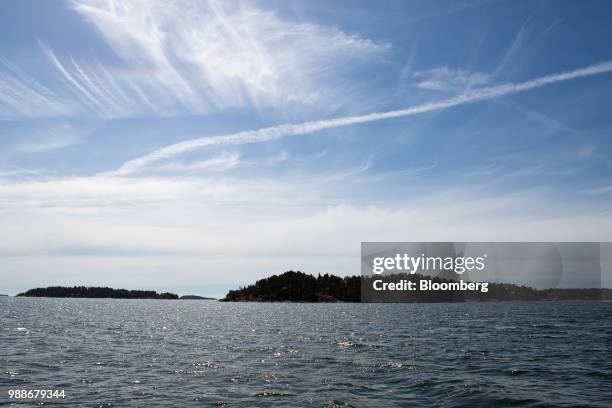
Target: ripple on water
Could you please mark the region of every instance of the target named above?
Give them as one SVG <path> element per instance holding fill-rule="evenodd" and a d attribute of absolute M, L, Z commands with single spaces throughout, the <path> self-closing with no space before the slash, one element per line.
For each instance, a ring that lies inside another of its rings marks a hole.
<path fill-rule="evenodd" d="M 194 367 L 201 368 L 215 369 L 219 369 L 223 367 L 222 366 L 218 364 L 211 361 L 205 361 L 201 362 L 196 362 L 192 363 L 193 368 Z"/>
<path fill-rule="evenodd" d="M 69 406 L 94 406 L 135 408 L 142 406 L 226 406 L 329 407 L 478 406 L 612 406 L 606 387 L 612 377 L 609 337 L 612 333 L 611 304 L 596 302 L 491 303 L 467 304 L 241 304 L 136 300 L 0 298 L 3 328 L 0 332 L 2 371 L 1 385 L 25 384 L 65 387 Z"/>
<path fill-rule="evenodd" d="M 204 396 L 196 396 L 191 399 L 193 401 L 202 402 L 206 402 L 213 406 L 221 407 L 222 408 L 226 406 L 226 402 L 222 400 L 217 399 L 214 397 L 207 396 L 203 395 Z"/>
<path fill-rule="evenodd" d="M 265 390 L 267 391 L 262 391 L 258 392 L 253 395 L 254 397 L 263 398 L 282 398 L 295 396 L 295 394 L 283 391 Z"/>
<path fill-rule="evenodd" d="M 332 400 L 327 403 L 326 407 L 329 408 L 357 408 L 356 406 L 349 403 L 345 401 L 337 400 Z"/>
<path fill-rule="evenodd" d="M 335 344 L 341 348 L 357 348 L 368 347 L 368 344 L 360 342 L 344 341 L 340 341 Z"/>

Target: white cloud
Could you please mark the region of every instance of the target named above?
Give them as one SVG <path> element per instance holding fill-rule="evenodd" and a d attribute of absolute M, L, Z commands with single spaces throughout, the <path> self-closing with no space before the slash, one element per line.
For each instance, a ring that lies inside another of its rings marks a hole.
<path fill-rule="evenodd" d="M 96 58 L 77 61 L 68 54 L 59 55 L 41 41 L 42 50 L 81 110 L 104 118 L 125 117 L 150 114 L 167 116 L 185 113 L 198 114 L 226 108 L 247 106 L 264 109 L 284 109 L 292 103 L 315 106 L 324 100 L 330 105 L 346 97 L 347 92 L 339 76 L 351 64 L 373 62 L 373 57 L 385 52 L 390 46 L 346 33 L 336 28 L 284 19 L 275 12 L 260 9 L 246 3 L 186 0 L 175 2 L 154 1 L 74 0 L 73 9 L 93 25 L 119 58 L 119 63 L 99 62 Z M 47 114 L 58 114 L 57 109 Z M 31 99 L 36 95 L 24 95 Z"/>
<path fill-rule="evenodd" d="M 158 167 L 154 170 L 161 171 L 181 172 L 204 171 L 211 171 L 216 172 L 229 170 L 234 168 L 241 164 L 240 158 L 240 154 L 236 152 L 223 151 L 220 154 L 207 159 L 189 163 L 173 162 Z"/>
<path fill-rule="evenodd" d="M 368 171 L 372 167 L 373 163 L 373 159 L 371 156 L 367 161 L 367 162 L 360 166 L 346 170 L 337 172 L 334 174 L 322 178 L 320 182 L 332 182 L 340 180 L 352 178 L 356 175 L 364 173 Z"/>
<path fill-rule="evenodd" d="M 304 163 L 312 160 L 316 160 L 316 156 L 312 157 L 308 156 L 293 157 L 290 153 L 282 149 L 279 153 L 275 154 L 265 157 L 252 159 L 241 164 L 246 167 L 272 166 L 276 165 L 280 163 L 286 162 L 291 159 Z"/>
<path fill-rule="evenodd" d="M 197 138 L 170 145 L 124 163 L 120 168 L 107 174 L 111 175 L 125 175 L 140 171 L 149 165 L 158 161 L 168 159 L 190 151 L 212 146 L 225 146 L 264 142 L 281 138 L 308 134 L 326 129 L 376 121 L 409 116 L 446 109 L 464 104 L 493 99 L 508 95 L 527 91 L 547 85 L 579 78 L 612 72 L 612 60 L 570 71 L 545 76 L 519 83 L 511 83 L 475 89 L 450 98 L 426 103 L 404 109 L 354 116 L 350 116 L 306 122 L 297 124 L 286 124 L 260 129 L 240 132 L 227 135 Z"/>
<path fill-rule="evenodd" d="M 106 209 L 138 208 L 142 206 L 195 201 L 212 203 L 219 202 L 240 205 L 250 204 L 257 205 L 277 205 L 285 203 L 292 203 L 296 206 L 308 201 L 307 197 L 301 200 L 298 195 L 299 186 L 291 185 L 284 185 L 272 180 L 242 180 L 217 178 L 193 177 L 170 178 L 154 177 L 125 178 L 121 177 L 99 177 L 77 177 L 55 178 L 46 177 L 38 180 L 0 180 L 0 210 L 17 210 L 32 211 L 56 209 L 58 211 L 90 212 Z"/>
<path fill-rule="evenodd" d="M 562 203 L 551 201 L 537 192 L 524 191 L 489 197 L 475 187 L 424 194 L 389 203 L 386 195 L 380 196 L 380 205 L 336 205 L 334 197 L 338 195 L 338 183 L 320 183 L 320 179 L 279 182 L 259 179 L 241 180 L 226 178 L 163 178 L 81 177 L 39 181 L 0 181 L 0 254 L 3 260 L 3 274 L 20 273 L 27 285 L 74 283 L 124 285 L 145 281 L 163 288 L 172 288 L 180 279 L 191 284 L 229 281 L 245 283 L 260 277 L 294 268 L 314 272 L 346 274 L 359 272 L 359 242 L 364 241 L 524 241 L 525 231 L 529 231 L 530 240 L 557 241 L 607 241 L 611 239 L 612 217 L 609 213 L 563 211 Z M 356 194 L 367 194 L 362 185 Z M 103 281 L 97 274 L 104 272 Z"/>
<path fill-rule="evenodd" d="M 423 89 L 446 91 L 459 91 L 463 92 L 477 86 L 485 85 L 491 82 L 490 76 L 486 74 L 477 72 L 472 72 L 460 69 L 451 69 L 445 66 L 429 70 L 417 72 L 413 75 L 421 80 L 416 86 Z"/>
<path fill-rule="evenodd" d="M 43 135 L 38 135 L 34 137 L 28 137 L 27 140 L 20 142 L 16 147 L 16 151 L 27 153 L 36 153 L 59 149 L 83 143 L 83 139 L 78 135 L 74 134 L 69 127 L 60 127 L 52 129 Z"/>
<path fill-rule="evenodd" d="M 0 58 L 0 119 L 5 119 L 17 117 L 41 117 L 63 115 L 73 111 L 69 104 L 49 89 L 41 84 L 25 72 L 13 64 L 5 60 Z"/>
<path fill-rule="evenodd" d="M 75 59 L 67 49 L 60 53 L 39 39 L 39 45 L 51 68 L 50 73 L 60 79 L 65 89 L 52 91 L 43 84 L 55 78 L 35 79 L 14 64 L 0 59 L 0 119 L 19 117 L 49 117 L 85 114 L 106 119 L 147 115 L 168 116 L 183 114 L 200 114 L 236 107 L 277 110 L 282 113 L 293 104 L 300 109 L 325 101 L 327 106 L 341 106 L 343 102 L 351 102 L 350 95 L 355 85 L 343 80 L 348 66 L 371 63 L 390 48 L 389 44 L 376 42 L 346 33 L 334 27 L 288 20 L 271 11 L 266 11 L 245 3 L 185 0 L 174 2 L 139 0 L 127 3 L 115 0 L 74 0 L 71 7 L 96 29 L 118 58 L 101 61 L 96 57 Z"/>
<path fill-rule="evenodd" d="M 385 202 L 384 196 L 377 200 L 381 204 L 360 206 L 333 204 L 338 192 L 337 185 L 320 184 L 320 179 L 282 182 L 259 179 L 248 180 L 200 178 L 159 178 L 81 177 L 76 178 L 36 181 L 1 181 L 0 186 L 0 252 L 7 254 L 58 254 L 78 249 L 85 253 L 178 254 L 221 254 L 238 250 L 251 254 L 303 254 L 351 254 L 360 240 L 451 240 L 521 240 L 525 230 L 530 230 L 530 240 L 605 240 L 610 238 L 612 219 L 609 214 L 564 212 L 561 204 L 554 204 L 538 191 L 522 191 L 491 197 L 478 190 L 478 186 L 424 193 L 393 203 Z M 546 216 L 525 218 L 525 211 L 536 213 L 544 208 Z M 360 186 L 358 195 L 368 190 Z"/>
<path fill-rule="evenodd" d="M 151 168 L 151 172 L 155 173 L 162 172 L 185 172 L 194 173 L 201 172 L 205 173 L 214 172 L 222 172 L 240 168 L 253 168 L 272 167 L 290 161 L 298 165 L 304 165 L 320 159 L 326 152 L 321 152 L 310 155 L 303 155 L 294 156 L 285 150 L 281 150 L 277 153 L 266 156 L 243 158 L 241 153 L 234 151 L 227 151 L 225 150 L 220 153 L 204 159 L 189 162 L 177 161 L 173 161 Z"/>

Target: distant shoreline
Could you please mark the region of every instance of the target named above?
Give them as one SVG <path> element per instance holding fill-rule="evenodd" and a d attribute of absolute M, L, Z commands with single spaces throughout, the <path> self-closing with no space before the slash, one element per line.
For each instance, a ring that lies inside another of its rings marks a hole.
<path fill-rule="evenodd" d="M 180 300 L 216 300 L 215 298 L 205 297 L 197 295 L 186 295 L 180 296 L 176 294 L 168 292 L 159 293 L 151 290 L 137 290 L 117 289 L 106 287 L 94 287 L 76 286 L 70 287 L 56 286 L 41 288 L 35 288 L 19 294 L 15 297 L 38 297 L 61 298 L 90 298 L 135 299 L 149 299 Z"/>
<path fill-rule="evenodd" d="M 115 289 L 108 287 L 95 287 L 75 286 L 71 287 L 57 286 L 31 289 L 15 296 L 24 297 L 119 299 L 199 300 L 212 300 L 224 302 L 310 303 L 430 303 L 504 301 L 563 301 L 567 300 L 580 301 L 612 301 L 612 289 L 604 288 L 538 289 L 506 283 L 490 283 L 488 293 L 462 291 L 432 292 L 428 291 L 400 292 L 386 292 L 381 296 L 380 292 L 373 291 L 371 285 L 372 277 L 352 276 L 340 277 L 328 274 L 315 276 L 297 271 L 288 271 L 280 275 L 274 275 L 257 281 L 252 285 L 229 291 L 225 297 L 220 299 L 195 295 L 179 295 L 168 292 L 159 293 L 151 290 L 137 290 Z M 417 274 L 413 275 L 398 274 L 386 277 L 390 279 L 417 280 L 425 277 Z M 427 279 L 437 282 L 452 282 L 451 280 L 435 277 Z"/>
<path fill-rule="evenodd" d="M 607 298 L 601 299 L 591 299 L 587 298 L 581 299 L 509 299 L 505 300 L 495 299 L 484 301 L 480 300 L 448 301 L 443 300 L 435 301 L 418 301 L 410 302 L 400 301 L 378 302 L 371 302 L 329 301 L 307 301 L 299 300 L 295 301 L 285 300 L 239 300 L 229 301 L 222 299 L 207 297 L 203 297 L 200 299 L 183 298 L 173 299 L 137 298 L 120 298 L 100 297 L 96 298 L 74 297 L 27 296 L 9 295 L 2 295 L 0 298 L 27 298 L 50 299 L 101 299 L 124 300 L 176 300 L 180 301 L 189 300 L 196 300 L 225 303 L 257 303 L 280 304 L 354 304 L 377 303 L 386 303 L 390 304 L 405 303 L 423 304 L 460 303 L 505 303 L 522 302 L 526 303 L 545 302 L 551 303 L 560 302 L 612 302 L 612 299 Z"/>
<path fill-rule="evenodd" d="M 220 301 L 229 302 L 293 302 L 316 303 L 336 302 L 353 303 L 430 303 L 504 301 L 544 301 L 567 300 L 612 300 L 612 289 L 593 288 L 581 289 L 538 289 L 513 284 L 488 282 L 488 288 L 485 293 L 481 292 L 455 290 L 443 291 L 378 291 L 373 289 L 372 284 L 375 280 L 380 280 L 381 276 L 349 276 L 341 277 L 329 274 L 314 276 L 298 271 L 288 271 L 280 275 L 275 275 L 257 281 L 253 284 L 236 290 L 232 290 Z M 390 282 L 409 281 L 416 282 L 425 279 L 438 283 L 452 283 L 454 280 L 437 277 L 431 277 L 418 274 L 395 274 L 383 277 Z"/>

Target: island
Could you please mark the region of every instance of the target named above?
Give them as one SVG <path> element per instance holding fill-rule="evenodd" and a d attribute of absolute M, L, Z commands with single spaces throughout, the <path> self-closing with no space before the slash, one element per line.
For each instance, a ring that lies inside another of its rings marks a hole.
<path fill-rule="evenodd" d="M 66 298 L 106 298 L 129 299 L 179 299 L 178 295 L 169 292 L 159 293 L 149 290 L 137 290 L 115 289 L 107 287 L 93 287 L 77 286 L 71 287 L 53 286 L 51 287 L 31 289 L 16 296 L 21 297 L 43 297 Z"/>
<path fill-rule="evenodd" d="M 328 274 L 315 276 L 298 271 L 288 271 L 280 275 L 274 275 L 264 279 L 258 280 L 255 284 L 229 291 L 225 298 L 220 301 L 249 301 L 270 302 L 281 301 L 304 302 L 361 302 L 361 276 L 340 277 Z"/>
<path fill-rule="evenodd" d="M 347 276 L 341 277 L 328 274 L 314 276 L 300 271 L 289 271 L 258 280 L 253 284 L 230 291 L 219 301 L 226 302 L 413 302 L 454 302 L 477 301 L 515 301 L 592 300 L 612 300 L 612 289 L 598 288 L 539 289 L 507 283 L 487 282 L 487 292 L 477 291 L 451 290 L 442 292 L 426 290 L 380 292 L 373 289 L 373 282 L 382 277 L 378 276 Z M 78 286 L 70 287 L 53 286 L 42 288 L 34 288 L 16 296 L 20 297 L 87 298 L 147 299 L 217 300 L 213 298 L 195 295 L 184 295 L 180 297 L 176 294 L 167 292 L 160 293 L 150 290 L 134 290 Z M 455 282 L 453 280 L 416 274 L 397 274 L 385 276 L 386 281 L 418 282 L 423 279 L 438 284 Z"/>
<path fill-rule="evenodd" d="M 418 291 L 407 293 L 386 293 L 384 297 L 374 291 L 371 283 L 380 277 L 351 276 L 341 277 L 327 274 L 315 276 L 298 271 L 288 271 L 280 275 L 274 275 L 257 281 L 252 285 L 229 291 L 222 301 L 272 302 L 360 302 L 364 301 L 397 302 L 453 302 L 476 301 L 511 301 L 515 300 L 528 301 L 575 300 L 612 300 L 612 289 L 591 288 L 559 289 L 539 289 L 506 283 L 488 283 L 487 293 L 459 290 L 446 292 Z M 452 280 L 415 274 L 397 274 L 388 276 L 385 279 L 398 281 L 402 280 L 418 282 L 423 278 L 436 283 L 454 282 Z"/>
<path fill-rule="evenodd" d="M 179 299 L 184 300 L 217 300 L 216 298 L 199 296 L 200 295 L 183 295 L 179 297 Z"/>

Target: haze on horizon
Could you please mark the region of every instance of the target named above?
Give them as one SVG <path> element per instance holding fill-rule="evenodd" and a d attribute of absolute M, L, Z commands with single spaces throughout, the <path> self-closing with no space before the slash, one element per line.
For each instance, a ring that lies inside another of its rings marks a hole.
<path fill-rule="evenodd" d="M 111 286 L 221 296 L 230 288 L 291 269 L 312 273 L 359 274 L 360 241 L 612 241 L 612 119 L 612 7 L 608 2 L 500 1 L 394 1 L 381 8 L 371 2 L 332 3 L 323 1 L 261 2 L 84 0 L 45 2 L 24 1 L 0 3 L 0 228 L 1 293 L 15 294 L 33 287 L 53 285 Z M 612 276 L 605 275 L 603 286 L 612 287 Z"/>

